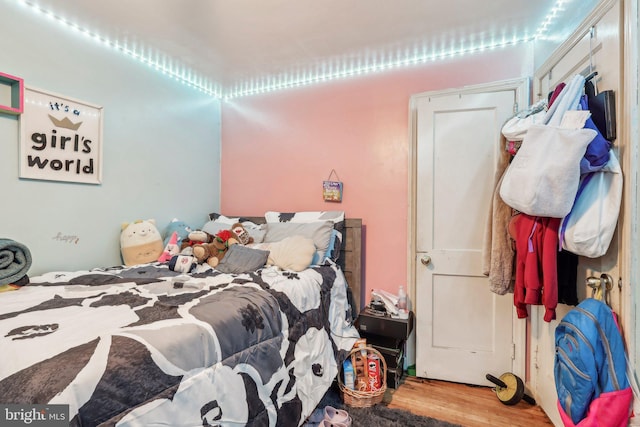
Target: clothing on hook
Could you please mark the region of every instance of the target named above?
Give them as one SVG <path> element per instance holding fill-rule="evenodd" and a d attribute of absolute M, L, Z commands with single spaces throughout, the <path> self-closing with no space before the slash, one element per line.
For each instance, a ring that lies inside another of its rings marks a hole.
<path fill-rule="evenodd" d="M 576 110 L 584 90 L 585 77 L 577 73 L 571 80 L 569 84 L 563 89 L 557 100 L 549 109 L 545 118 L 545 124 L 553 126 L 559 126 L 566 111 L 572 110 Z"/>

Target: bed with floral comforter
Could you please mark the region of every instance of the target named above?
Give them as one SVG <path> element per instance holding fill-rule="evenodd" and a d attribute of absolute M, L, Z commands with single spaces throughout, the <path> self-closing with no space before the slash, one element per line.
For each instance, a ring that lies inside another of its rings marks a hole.
<path fill-rule="evenodd" d="M 188 276 L 169 270 L 164 263 L 73 272 L 57 272 L 31 278 L 31 283 L 17 291 L 0 293 L 0 345 L 3 361 L 0 365 L 0 402 L 7 404 L 68 404 L 70 425 L 78 426 L 298 426 L 304 423 L 331 384 L 358 335 L 351 322 L 345 278 L 340 268 L 332 263 L 293 273 L 271 267 L 244 274 L 224 274 L 204 266 Z"/>

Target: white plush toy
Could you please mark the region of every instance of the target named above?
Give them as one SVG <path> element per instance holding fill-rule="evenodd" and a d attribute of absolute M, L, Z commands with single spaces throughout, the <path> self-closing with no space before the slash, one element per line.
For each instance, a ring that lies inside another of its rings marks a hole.
<path fill-rule="evenodd" d="M 120 241 L 122 257 L 125 265 L 129 266 L 157 261 L 164 249 L 163 240 L 155 224 L 155 219 L 139 220 L 132 223 L 123 223 Z"/>

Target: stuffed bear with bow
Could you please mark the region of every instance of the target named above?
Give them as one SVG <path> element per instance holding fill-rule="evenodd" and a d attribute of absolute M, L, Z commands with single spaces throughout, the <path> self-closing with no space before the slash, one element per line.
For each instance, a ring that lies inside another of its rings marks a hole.
<path fill-rule="evenodd" d="M 241 223 L 235 223 L 230 230 L 222 230 L 215 235 L 208 243 L 197 244 L 193 246 L 193 255 L 199 263 L 205 263 L 214 268 L 216 267 L 225 255 L 231 245 L 236 244 L 241 244 L 243 245 L 252 243 L 254 240 L 248 233 Z"/>

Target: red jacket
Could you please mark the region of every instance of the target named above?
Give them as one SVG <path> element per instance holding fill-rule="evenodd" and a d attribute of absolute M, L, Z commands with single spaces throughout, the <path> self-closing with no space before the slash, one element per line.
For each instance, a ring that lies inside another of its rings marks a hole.
<path fill-rule="evenodd" d="M 513 218 L 510 226 L 513 237 L 516 243 L 516 261 L 514 293 L 514 303 L 519 318 L 527 318 L 527 305 L 545 305 L 545 310 L 544 320 L 548 322 L 556 318 L 555 310 L 558 300 L 557 253 L 559 249 L 558 232 L 561 218 L 534 217 L 521 213 Z"/>

